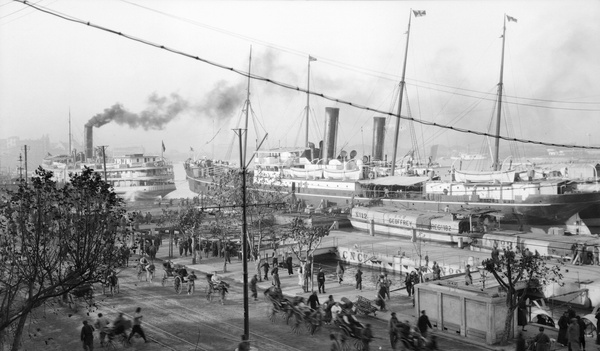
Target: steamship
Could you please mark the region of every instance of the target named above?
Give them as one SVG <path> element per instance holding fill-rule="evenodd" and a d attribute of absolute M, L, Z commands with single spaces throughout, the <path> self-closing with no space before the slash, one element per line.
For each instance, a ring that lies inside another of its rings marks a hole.
<path fill-rule="evenodd" d="M 42 167 L 53 172 L 55 180 L 59 182 L 65 182 L 69 180 L 69 173 L 78 172 L 87 167 L 96 170 L 112 187 L 116 194 L 127 201 L 145 201 L 160 198 L 176 190 L 174 179 L 173 164 L 160 155 L 146 155 L 142 153 L 137 153 L 108 157 L 101 148 L 93 149 L 93 126 L 85 126 L 85 152 L 73 155 L 48 156 L 43 160 Z"/>
<path fill-rule="evenodd" d="M 453 167 L 446 172 L 434 167 L 430 161 L 426 167 L 412 162 L 412 158 L 397 168 L 395 162 L 398 137 L 398 124 L 396 129 L 391 167 L 383 156 L 385 117 L 374 117 L 372 151 L 370 156 L 366 155 L 359 157 L 356 151 L 346 152 L 336 150 L 339 109 L 327 107 L 325 111 L 325 132 L 318 150 L 308 140 L 308 107 L 307 105 L 306 147 L 274 149 L 256 152 L 252 180 L 256 184 L 272 185 L 289 197 L 292 208 L 309 210 L 309 206 L 322 210 L 340 208 L 348 210 L 358 205 L 365 206 L 381 205 L 406 210 L 443 212 L 478 211 L 495 212 L 504 229 L 550 233 L 557 227 L 573 234 L 591 234 L 589 229 L 579 216 L 579 212 L 600 203 L 600 193 L 579 192 L 576 183 L 566 179 L 525 179 L 518 176 L 521 172 L 512 168 L 502 169 L 498 160 L 501 122 L 497 123 L 494 164 L 495 168 L 492 172 L 467 172 Z M 201 195 L 214 183 L 220 172 L 228 171 L 228 167 L 212 162 L 188 162 L 184 164 L 190 190 Z M 498 93 L 498 122 L 501 115 L 502 98 L 502 76 Z M 402 114 L 403 76 L 399 96 L 398 115 Z"/>
<path fill-rule="evenodd" d="M 383 154 L 385 117 L 375 117 L 373 124 L 373 141 L 372 156 L 359 157 L 356 151 L 335 153 L 339 108 L 326 108 L 325 136 L 320 148 L 308 147 L 291 147 L 257 151 L 251 181 L 257 184 L 273 185 L 301 208 L 312 207 L 316 209 L 349 209 L 357 205 L 366 206 L 377 204 L 406 210 L 448 212 L 471 210 L 495 212 L 504 229 L 550 232 L 552 228 L 559 227 L 570 233 L 590 234 L 589 229 L 579 216 L 579 212 L 595 204 L 600 204 L 600 193 L 583 193 L 577 190 L 577 184 L 567 179 L 538 179 L 530 181 L 519 178 L 516 172 L 511 173 L 514 178 L 489 181 L 471 181 L 465 176 L 458 177 L 454 170 L 413 165 L 409 162 L 392 174 Z M 218 179 L 218 174 L 231 170 L 231 166 L 214 162 L 186 162 L 185 169 L 190 190 L 201 195 Z"/>

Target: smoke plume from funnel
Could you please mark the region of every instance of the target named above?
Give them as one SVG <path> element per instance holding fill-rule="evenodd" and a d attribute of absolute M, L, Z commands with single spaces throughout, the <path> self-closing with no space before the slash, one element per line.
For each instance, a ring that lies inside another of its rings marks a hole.
<path fill-rule="evenodd" d="M 165 125 L 180 115 L 180 114 L 188 109 L 189 103 L 182 98 L 177 94 L 173 93 L 168 97 L 161 97 L 154 93 L 148 99 L 148 107 L 139 114 L 130 112 L 124 109 L 122 105 L 118 103 L 109 108 L 105 109 L 104 112 L 96 115 L 87 122 L 86 126 L 99 127 L 113 121 L 121 125 L 127 125 L 132 128 L 138 128 L 159 130 L 163 129 Z"/>
<path fill-rule="evenodd" d="M 206 118 L 230 119 L 243 104 L 245 89 L 244 84 L 229 85 L 224 81 L 220 81 L 206 94 L 203 102 L 198 104 L 192 104 L 174 92 L 168 96 L 160 96 L 154 93 L 148 97 L 147 106 L 141 113 L 134 113 L 125 109 L 122 104 L 117 103 L 91 118 L 86 124 L 86 127 L 100 127 L 111 122 L 115 122 L 120 125 L 126 125 L 133 129 L 142 128 L 146 130 L 162 130 L 166 125 L 182 114 L 192 112 L 193 117 L 198 118 L 208 117 Z"/>
<path fill-rule="evenodd" d="M 245 98 L 245 85 L 241 83 L 236 85 L 230 86 L 224 81 L 218 81 L 211 91 L 207 94 L 204 102 L 200 105 L 195 106 L 194 109 L 198 112 L 207 116 L 220 119 L 227 119 L 232 117 L 241 107 Z"/>

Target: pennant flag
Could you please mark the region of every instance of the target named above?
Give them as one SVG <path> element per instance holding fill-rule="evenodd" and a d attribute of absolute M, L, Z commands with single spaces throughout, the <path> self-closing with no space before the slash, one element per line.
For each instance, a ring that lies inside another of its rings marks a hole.
<path fill-rule="evenodd" d="M 426 10 L 413 10 L 414 16 L 416 17 L 425 16 L 426 14 Z"/>
<path fill-rule="evenodd" d="M 317 59 L 309 55 L 309 62 L 312 61 L 317 61 Z"/>
<path fill-rule="evenodd" d="M 166 150 L 164 143 L 164 141 L 162 141 L 162 151 L 165 152 Z"/>
<path fill-rule="evenodd" d="M 190 147 L 190 151 L 193 152 L 194 151 L 193 147 Z"/>
<path fill-rule="evenodd" d="M 517 23 L 517 19 L 513 17 L 506 15 L 507 20 L 510 22 L 512 21 L 513 22 Z"/>

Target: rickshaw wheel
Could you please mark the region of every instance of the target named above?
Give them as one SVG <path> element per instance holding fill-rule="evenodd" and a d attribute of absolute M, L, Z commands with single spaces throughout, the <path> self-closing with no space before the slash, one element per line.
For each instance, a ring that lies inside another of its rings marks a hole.
<path fill-rule="evenodd" d="M 174 288 L 176 293 L 179 294 L 181 293 L 182 289 L 182 285 L 181 278 L 178 276 L 176 276 L 174 282 Z"/>

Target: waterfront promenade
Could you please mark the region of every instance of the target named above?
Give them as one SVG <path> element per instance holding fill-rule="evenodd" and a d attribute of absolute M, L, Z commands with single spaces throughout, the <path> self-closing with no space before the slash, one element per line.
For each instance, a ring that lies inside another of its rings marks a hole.
<path fill-rule="evenodd" d="M 352 230 L 344 231 L 333 230 L 320 246 L 335 253 L 335 247 L 349 247 L 368 252 L 374 257 L 378 255 L 400 255 L 417 261 L 419 249 L 424 264 L 423 256 L 428 255 L 429 266 L 434 261 L 449 266 L 463 267 L 467 264 L 477 264 L 491 255 L 486 252 L 478 252 L 430 243 L 417 243 L 384 236 L 371 236 L 365 233 Z M 193 265 L 191 256 L 179 256 L 178 250 L 174 248 L 175 256 L 171 259 L 174 263 L 184 265 L 190 270 L 202 273 L 211 273 L 216 271 L 223 278 L 239 282 L 243 280 L 242 261 L 235 257 L 231 257 L 231 264 L 227 264 L 224 272 L 224 258 L 204 256 Z M 391 312 L 396 312 L 399 319 L 403 321 L 407 320 L 414 325 L 418 315 L 404 287 L 402 275 L 390 274 L 393 282 L 391 289 L 391 300 L 387 301 L 387 310 L 378 312 L 375 316 L 364 316 L 358 317 L 364 322 L 369 323 L 369 318 L 377 318 L 385 321 L 389 320 Z M 326 294 L 319 294 L 319 301 L 324 302 L 330 294 L 339 302 L 343 296 L 355 302 L 359 295 L 371 300 L 376 298 L 375 286 L 366 281 L 361 291 L 354 288 L 355 279 L 349 273 L 355 270 L 357 266 L 347 265 L 347 273 L 342 284 L 338 284 L 333 269 L 326 268 Z M 600 266 L 567 266 L 568 270 L 565 274 L 565 280 L 593 281 L 597 279 Z M 306 297 L 310 296 L 298 284 L 297 274 L 288 275 L 287 269 L 279 269 L 283 294 L 290 296 L 300 295 Z M 442 345 L 444 340 L 449 338 L 496 350 L 509 350 L 515 347 L 511 345 L 502 347 L 486 345 L 482 342 L 467 339 L 456 334 L 434 330 L 440 336 Z M 167 240 L 164 239 L 156 257 L 162 261 L 168 259 L 168 251 Z M 271 286 L 272 282 L 269 274 L 269 281 L 258 282 L 259 298 L 263 298 L 262 292 Z M 537 333 L 538 325 L 529 325 L 526 329 L 526 337 L 532 337 Z M 573 305 L 580 315 L 591 313 L 591 309 L 574 303 Z M 371 275 L 375 279 L 378 274 L 376 270 L 363 265 L 368 280 Z M 484 283 L 476 270 L 472 274 L 475 287 Z M 248 281 L 255 274 L 254 261 L 248 263 Z M 453 274 L 445 277 L 459 282 L 464 281 L 463 274 Z M 557 338 L 557 330 L 548 327 L 547 332 L 552 338 Z M 555 307 L 555 315 L 566 308 L 566 303 Z M 157 278 L 163 277 L 160 262 L 157 266 Z M 487 287 L 493 286 L 494 282 L 487 277 Z M 316 275 L 315 270 L 314 290 L 317 290 Z M 595 342 L 591 339 L 587 339 L 590 345 Z M 294 264 L 299 263 L 294 256 Z M 270 253 L 266 252 L 269 258 Z"/>

